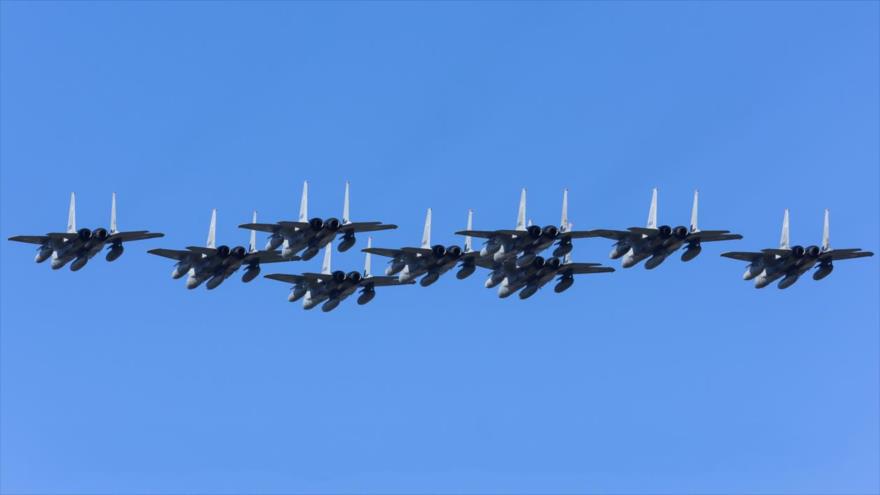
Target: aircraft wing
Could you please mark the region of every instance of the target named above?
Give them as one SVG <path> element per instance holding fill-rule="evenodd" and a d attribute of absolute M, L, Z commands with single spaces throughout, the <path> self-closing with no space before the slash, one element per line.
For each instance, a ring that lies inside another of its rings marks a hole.
<path fill-rule="evenodd" d="M 197 253 L 187 250 L 178 250 L 164 249 L 161 248 L 157 249 L 153 249 L 148 251 L 148 253 L 180 261 L 193 257 Z"/>
<path fill-rule="evenodd" d="M 252 230 L 269 233 L 276 233 L 279 229 L 279 224 L 255 223 L 247 223 L 237 226 L 241 228 Z"/>
<path fill-rule="evenodd" d="M 383 224 L 380 222 L 374 222 L 354 222 L 342 225 L 340 229 L 344 232 L 353 232 L 353 233 L 378 231 L 396 229 L 398 225 L 388 224 Z"/>
<path fill-rule="evenodd" d="M 659 230 L 655 228 L 637 227 L 629 227 L 627 230 L 633 233 L 649 236 L 655 235 L 659 233 Z"/>
<path fill-rule="evenodd" d="M 306 279 L 300 275 L 284 274 L 269 274 L 264 276 L 264 278 L 281 281 L 282 282 L 294 284 L 300 283 Z"/>
<path fill-rule="evenodd" d="M 375 287 L 385 286 L 406 285 L 414 284 L 414 281 L 403 283 L 399 281 L 398 277 L 390 276 L 372 276 L 361 280 L 360 285 L 365 286 L 371 285 Z"/>
<path fill-rule="evenodd" d="M 430 255 L 434 252 L 430 249 L 424 248 L 406 247 L 402 247 L 400 251 L 407 254 L 415 254 Z"/>
<path fill-rule="evenodd" d="M 148 231 L 131 231 L 127 232 L 119 232 L 112 234 L 108 237 L 107 242 L 110 243 L 117 241 L 124 242 L 164 237 L 164 233 L 151 233 Z"/>
<path fill-rule="evenodd" d="M 763 257 L 764 257 L 765 253 L 761 252 L 727 252 L 721 254 L 722 257 L 726 257 L 732 259 L 751 262 Z"/>
<path fill-rule="evenodd" d="M 47 236 L 13 236 L 7 239 L 11 241 L 43 245 L 51 238 Z"/>
<path fill-rule="evenodd" d="M 296 256 L 288 258 L 283 257 L 279 251 L 257 251 L 248 253 L 246 255 L 243 262 L 245 264 L 254 262 L 261 263 L 269 263 L 300 260 L 302 257 Z"/>
<path fill-rule="evenodd" d="M 615 271 L 615 268 L 603 266 L 598 263 L 571 263 L 569 264 L 565 264 L 560 271 L 561 273 L 580 274 L 606 273 Z"/>
<path fill-rule="evenodd" d="M 731 240 L 738 240 L 743 238 L 743 236 L 738 234 L 732 234 L 728 231 L 722 230 L 718 230 L 714 231 L 700 231 L 689 233 L 687 237 L 688 240 L 694 239 L 700 242 L 707 242 Z"/>
<path fill-rule="evenodd" d="M 458 231 L 454 233 L 457 235 L 461 235 L 474 237 L 479 238 L 491 238 L 497 236 L 498 232 L 494 231 L 474 230 L 466 230 L 462 231 Z"/>
<path fill-rule="evenodd" d="M 404 253 L 401 250 L 384 248 L 372 248 L 368 248 L 362 249 L 362 252 L 374 254 L 381 256 L 394 258 L 399 256 Z"/>
<path fill-rule="evenodd" d="M 874 256 L 874 252 L 864 251 L 858 248 L 851 248 L 849 249 L 834 249 L 821 254 L 819 257 L 820 260 L 841 260 Z"/>

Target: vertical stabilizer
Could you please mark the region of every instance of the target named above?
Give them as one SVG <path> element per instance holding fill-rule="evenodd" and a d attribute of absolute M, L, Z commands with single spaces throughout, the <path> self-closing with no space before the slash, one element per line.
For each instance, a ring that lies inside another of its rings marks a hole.
<path fill-rule="evenodd" d="M 464 243 L 464 249 L 466 253 L 473 251 L 472 242 L 472 238 L 470 235 L 466 235 Z M 473 222 L 473 210 L 469 208 L 468 213 L 466 229 L 468 231 L 472 230 Z"/>
<path fill-rule="evenodd" d="M 521 192 L 517 218 L 516 230 L 526 230 L 526 190 L 524 187 Z"/>
<path fill-rule="evenodd" d="M 564 255 L 562 259 L 562 264 L 569 264 L 572 262 L 571 257 L 571 251 L 570 251 Z M 573 224 L 570 222 L 566 222 L 566 223 L 563 230 L 565 232 L 571 231 L 572 227 L 573 229 Z"/>
<path fill-rule="evenodd" d="M 211 220 L 210 219 L 209 231 L 206 244 L 207 248 L 216 248 L 216 218 L 217 212 L 216 208 L 212 209 Z"/>
<path fill-rule="evenodd" d="M 568 190 L 567 188 L 563 190 L 562 212 L 561 216 L 560 229 L 563 232 L 569 232 L 568 207 Z"/>
<path fill-rule="evenodd" d="M 344 201 L 342 220 L 342 224 L 347 224 L 351 223 L 350 218 L 350 185 L 347 180 L 345 184 Z"/>
<path fill-rule="evenodd" d="M 322 266 L 322 274 L 331 274 L 331 260 L 332 246 L 332 242 L 329 242 L 325 248 L 324 256 Z"/>
<path fill-rule="evenodd" d="M 72 233 L 76 232 L 76 207 L 75 194 L 76 193 L 72 192 L 70 198 L 68 218 L 67 228 L 67 232 Z"/>
<path fill-rule="evenodd" d="M 372 277 L 371 272 L 371 255 L 368 251 L 365 255 L 364 270 L 363 274 L 364 278 L 368 278 Z M 372 236 L 368 237 L 367 249 L 372 248 Z"/>
<path fill-rule="evenodd" d="M 299 222 L 308 222 L 308 182 L 304 180 L 301 200 L 299 218 Z"/>
<path fill-rule="evenodd" d="M 695 190 L 693 199 L 693 203 L 690 224 L 690 232 L 698 232 L 698 202 L 699 194 L 698 190 Z"/>
<path fill-rule="evenodd" d="M 785 208 L 784 214 L 782 230 L 780 240 L 779 249 L 789 249 L 789 210 Z"/>
<path fill-rule="evenodd" d="M 111 207 L 110 230 L 110 234 L 114 234 L 118 232 L 117 223 L 117 215 L 116 198 L 116 194 L 114 191 L 112 194 Z"/>
<path fill-rule="evenodd" d="M 647 228 L 656 228 L 657 224 L 657 188 L 654 188 L 652 192 L 652 197 L 647 223 Z"/>
<path fill-rule="evenodd" d="M 249 242 L 248 252 L 252 253 L 257 251 L 256 242 L 256 230 L 251 230 Z M 254 210 L 252 216 L 252 223 L 257 223 L 257 212 L 258 211 Z"/>
<path fill-rule="evenodd" d="M 822 242 L 822 251 L 826 252 L 831 250 L 830 245 L 830 229 L 829 210 L 825 208 L 824 217 L 823 233 Z"/>
<path fill-rule="evenodd" d="M 431 224 L 432 212 L 431 208 L 428 208 L 425 222 L 421 244 L 421 248 L 430 249 L 431 235 Z"/>

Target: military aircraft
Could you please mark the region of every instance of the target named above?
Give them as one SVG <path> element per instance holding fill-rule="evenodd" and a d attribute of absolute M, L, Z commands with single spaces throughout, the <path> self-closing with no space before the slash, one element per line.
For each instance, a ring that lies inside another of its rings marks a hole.
<path fill-rule="evenodd" d="M 308 182 L 304 182 L 301 201 L 299 218 L 298 222 L 282 221 L 273 224 L 257 223 L 242 224 L 238 227 L 258 231 L 270 233 L 265 249 L 269 251 L 274 251 L 281 247 L 281 255 L 289 260 L 298 254 L 305 260 L 311 259 L 326 245 L 335 240 L 338 234 L 342 234 L 342 239 L 338 246 L 339 252 L 345 252 L 356 243 L 355 233 L 396 229 L 397 225 L 383 224 L 379 221 L 351 222 L 349 215 L 349 182 L 345 183 L 345 189 L 342 219 L 332 218 L 322 219 L 317 217 L 308 219 Z"/>
<path fill-rule="evenodd" d="M 437 281 L 442 274 L 453 268 L 458 261 L 463 261 L 467 258 L 477 256 L 478 252 L 467 252 L 457 245 L 444 246 L 439 244 L 431 246 L 431 223 L 432 213 L 430 207 L 427 211 L 422 240 L 420 247 L 405 247 L 398 249 L 377 248 L 369 247 L 361 251 L 391 258 L 385 272 L 387 276 L 398 274 L 399 281 L 405 283 L 413 281 L 421 276 L 420 286 L 426 287 Z"/>
<path fill-rule="evenodd" d="M 834 267 L 833 261 L 874 256 L 872 252 L 864 251 L 858 248 L 831 249 L 830 242 L 829 210 L 825 209 L 822 243 L 821 248 L 815 245 L 804 248 L 798 245 L 790 247 L 789 240 L 789 212 L 787 208 L 784 212 L 782 232 L 778 249 L 765 249 L 760 252 L 727 252 L 720 255 L 728 258 L 750 262 L 743 276 L 744 280 L 755 280 L 754 284 L 755 288 L 762 288 L 781 278 L 777 288 L 784 289 L 793 284 L 805 273 L 815 266 L 816 270 L 813 274 L 813 280 L 821 280 L 830 274 Z"/>
<path fill-rule="evenodd" d="M 709 242 L 741 239 L 742 235 L 732 234 L 726 230 L 700 230 L 697 224 L 699 192 L 695 190 L 692 210 L 690 227 L 678 226 L 673 228 L 667 225 L 657 226 L 657 188 L 653 189 L 647 224 L 646 228 L 632 227 L 624 231 L 601 229 L 591 231 L 590 236 L 607 238 L 616 241 L 610 255 L 611 259 L 623 258 L 621 266 L 627 269 L 646 259 L 645 268 L 652 269 L 658 266 L 670 255 L 684 245 L 684 251 L 680 259 L 686 262 L 695 258 L 702 251 L 702 243 Z"/>
<path fill-rule="evenodd" d="M 515 259 L 517 266 L 522 267 L 530 265 L 537 255 L 557 242 L 557 246 L 553 253 L 555 257 L 563 256 L 572 250 L 572 239 L 577 238 L 591 237 L 591 231 L 570 231 L 551 225 L 543 227 L 526 223 L 526 190 L 522 188 L 516 226 L 513 230 L 504 229 L 492 231 L 472 230 L 469 226 L 467 230 L 455 232 L 459 235 L 487 239 L 479 253 L 482 258 L 489 259 L 499 265 L 510 259 Z M 568 189 L 563 190 L 563 222 L 567 216 Z"/>
<path fill-rule="evenodd" d="M 212 211 L 206 247 L 188 246 L 185 250 L 155 249 L 149 250 L 148 253 L 178 261 L 172 273 L 172 279 L 178 279 L 188 274 L 186 287 L 193 290 L 207 280 L 206 288 L 210 290 L 218 286 L 241 267 L 247 266 L 241 280 L 248 283 L 260 274 L 260 264 L 295 260 L 299 257 L 285 258 L 278 253 L 271 251 L 257 251 L 256 246 L 256 231 L 252 231 L 248 250 L 241 246 L 231 248 L 225 245 L 216 246 L 216 208 Z M 253 222 L 256 223 L 257 211 L 253 212 Z"/>
<path fill-rule="evenodd" d="M 356 302 L 360 305 L 368 304 L 375 296 L 375 288 L 383 286 L 394 286 L 414 283 L 414 281 L 400 282 L 397 277 L 381 276 L 372 276 L 371 271 L 371 256 L 368 251 L 365 257 L 364 274 L 354 271 L 347 273 L 340 271 L 331 271 L 331 243 L 327 243 L 325 249 L 324 258 L 321 273 L 304 273 L 300 275 L 278 274 L 268 274 L 265 278 L 293 284 L 288 300 L 294 302 L 302 298 L 304 310 L 311 309 L 323 302 L 321 309 L 325 312 L 333 310 L 344 300 L 360 288 L 361 293 Z M 368 238 L 368 250 L 372 244 L 372 238 Z"/>
<path fill-rule="evenodd" d="M 51 233 L 41 236 L 13 236 L 8 240 L 39 245 L 35 259 L 36 263 L 41 263 L 52 257 L 51 269 L 59 269 L 72 261 L 69 268 L 74 272 L 80 269 L 105 246 L 109 245 L 105 259 L 111 263 L 122 255 L 124 251 L 123 243 L 133 241 L 164 237 L 163 233 L 152 233 L 148 231 L 135 231 L 119 232 L 117 228 L 116 201 L 116 193 L 112 193 L 110 229 L 98 228 L 91 230 L 87 228 L 76 229 L 76 207 L 75 194 L 71 192 L 67 229 L 65 233 Z"/>

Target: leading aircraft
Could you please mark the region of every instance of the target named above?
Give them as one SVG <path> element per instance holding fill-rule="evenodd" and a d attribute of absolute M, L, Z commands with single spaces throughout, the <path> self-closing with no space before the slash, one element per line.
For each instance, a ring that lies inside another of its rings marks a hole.
<path fill-rule="evenodd" d="M 368 304 L 375 296 L 375 287 L 414 284 L 414 281 L 400 282 L 397 277 L 381 276 L 373 276 L 371 272 L 371 255 L 369 250 L 365 256 L 364 274 L 354 271 L 347 273 L 340 271 L 332 271 L 331 266 L 331 244 L 327 243 L 321 273 L 304 273 L 300 275 L 282 274 L 268 274 L 265 278 L 293 284 L 288 300 L 294 302 L 302 298 L 304 310 L 311 309 L 323 302 L 321 309 L 325 312 L 333 310 L 344 300 L 360 288 L 361 293 L 356 302 L 360 305 Z M 368 250 L 372 244 L 372 238 L 368 238 Z"/>
<path fill-rule="evenodd" d="M 781 278 L 777 288 L 784 289 L 795 283 L 799 277 L 814 267 L 813 279 L 818 281 L 832 273 L 834 261 L 874 256 L 872 252 L 863 251 L 859 248 L 831 249 L 830 244 L 829 210 L 825 209 L 822 242 L 822 247 L 813 245 L 805 248 L 798 245 L 790 247 L 789 234 L 789 212 L 787 208 L 784 213 L 779 249 L 765 249 L 759 252 L 725 252 L 721 256 L 737 260 L 750 262 L 743 276 L 744 280 L 755 280 L 754 284 L 755 288 L 762 288 Z"/>
<path fill-rule="evenodd" d="M 231 248 L 225 245 L 216 246 L 216 208 L 212 211 L 206 247 L 188 246 L 185 250 L 155 249 L 148 251 L 148 253 L 178 261 L 172 273 L 172 279 L 178 279 L 188 274 L 186 289 L 194 289 L 206 281 L 206 289 L 214 289 L 241 267 L 247 266 L 241 280 L 248 283 L 260 274 L 260 264 L 295 260 L 299 257 L 285 258 L 278 253 L 271 251 L 260 251 L 256 249 L 256 231 L 252 231 L 248 250 L 241 246 Z M 257 214 L 254 210 L 253 223 L 257 218 Z"/>
<path fill-rule="evenodd" d="M 681 260 L 686 262 L 695 258 L 702 251 L 702 243 L 709 242 L 743 239 L 740 234 L 732 234 L 726 230 L 700 230 L 697 225 L 699 192 L 695 190 L 693 202 L 690 227 L 678 226 L 673 228 L 667 225 L 657 226 L 657 189 L 654 188 L 646 227 L 631 227 L 624 231 L 618 230 L 598 229 L 591 231 L 589 236 L 606 238 L 616 241 L 610 254 L 611 259 L 623 258 L 621 264 L 622 268 L 629 268 L 646 259 L 645 268 L 652 269 L 658 266 L 672 253 L 684 246 Z"/>
<path fill-rule="evenodd" d="M 163 233 L 153 233 L 145 230 L 121 232 L 117 230 L 116 192 L 112 193 L 110 229 L 98 228 L 92 230 L 85 228 L 76 229 L 76 201 L 75 194 L 71 192 L 68 217 L 67 230 L 63 233 L 50 233 L 40 236 L 13 236 L 8 240 L 39 245 L 34 262 L 41 263 L 52 257 L 51 269 L 59 269 L 72 261 L 69 268 L 74 272 L 80 269 L 105 246 L 109 246 L 105 259 L 111 263 L 122 255 L 124 251 L 123 243 L 133 241 L 164 237 Z"/>
<path fill-rule="evenodd" d="M 272 224 L 254 222 L 240 225 L 239 228 L 270 233 L 265 249 L 269 251 L 274 251 L 281 247 L 281 256 L 291 259 L 299 253 L 303 260 L 310 260 L 325 246 L 335 240 L 339 233 L 343 236 L 338 246 L 338 252 L 345 252 L 356 243 L 355 233 L 360 233 L 396 229 L 396 225 L 382 223 L 378 221 L 352 222 L 349 216 L 350 203 L 349 196 L 350 185 L 346 181 L 342 220 L 332 217 L 325 219 L 316 217 L 308 219 L 308 183 L 304 181 L 298 221 L 282 221 Z"/>

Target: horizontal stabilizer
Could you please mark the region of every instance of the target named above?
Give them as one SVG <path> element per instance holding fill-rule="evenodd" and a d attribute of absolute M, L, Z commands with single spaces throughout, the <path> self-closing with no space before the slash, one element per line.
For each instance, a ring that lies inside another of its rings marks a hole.
<path fill-rule="evenodd" d="M 415 279 L 407 282 L 400 282 L 397 276 L 372 276 L 362 279 L 359 285 L 362 286 L 374 286 L 376 287 L 385 286 L 408 285 L 415 284 Z"/>
<path fill-rule="evenodd" d="M 246 223 L 238 226 L 240 228 L 263 232 L 270 233 L 274 233 L 279 230 L 280 226 L 278 224 L 256 223 Z"/>
<path fill-rule="evenodd" d="M 107 239 L 107 243 L 120 242 L 125 242 L 158 238 L 164 237 L 164 233 L 152 233 L 148 231 L 130 231 L 126 232 L 117 232 L 110 235 Z"/>
<path fill-rule="evenodd" d="M 305 278 L 299 275 L 285 274 L 268 274 L 263 277 L 265 278 L 275 280 L 287 283 L 295 284 L 303 281 Z"/>
<path fill-rule="evenodd" d="M 396 229 L 398 225 L 388 224 L 383 224 L 380 222 L 353 222 L 348 224 L 343 225 L 340 230 L 344 232 L 352 232 L 356 233 L 365 232 L 370 232 Z"/>
<path fill-rule="evenodd" d="M 720 255 L 723 257 L 743 261 L 751 262 L 758 259 L 762 258 L 764 255 L 764 253 L 758 252 L 727 252 Z"/>
<path fill-rule="evenodd" d="M 842 260 L 869 257 L 873 256 L 874 252 L 864 251 L 857 248 L 851 249 L 833 249 L 822 254 L 819 258 L 822 260 Z"/>
<path fill-rule="evenodd" d="M 603 266 L 597 263 L 571 263 L 563 266 L 563 269 L 560 270 L 561 273 L 580 274 L 607 273 L 614 272 L 615 268 Z"/>
<path fill-rule="evenodd" d="M 7 239 L 13 241 L 34 244 L 44 244 L 51 239 L 47 236 L 14 236 Z"/>
<path fill-rule="evenodd" d="M 150 255 L 151 254 L 159 256 L 180 261 L 192 258 L 194 254 L 192 251 L 177 250 L 165 249 L 160 248 L 158 249 L 154 249 L 147 251 Z"/>
<path fill-rule="evenodd" d="M 394 258 L 402 254 L 402 250 L 383 248 L 374 248 L 370 248 L 362 249 L 362 252 L 379 255 L 379 256 L 390 257 Z"/>
<path fill-rule="evenodd" d="M 474 237 L 481 238 L 491 238 L 497 236 L 498 232 L 494 231 L 476 230 L 464 230 L 455 232 L 455 235 L 461 235 Z"/>
<path fill-rule="evenodd" d="M 434 252 L 429 248 L 420 248 L 408 247 L 404 247 L 399 250 L 404 253 L 430 255 Z"/>
<path fill-rule="evenodd" d="M 585 235 L 582 237 L 600 237 L 609 239 L 614 240 L 622 240 L 630 238 L 636 235 L 632 232 L 628 231 L 624 231 L 604 229 L 594 229 L 596 230 L 589 231 L 589 235 Z"/>

